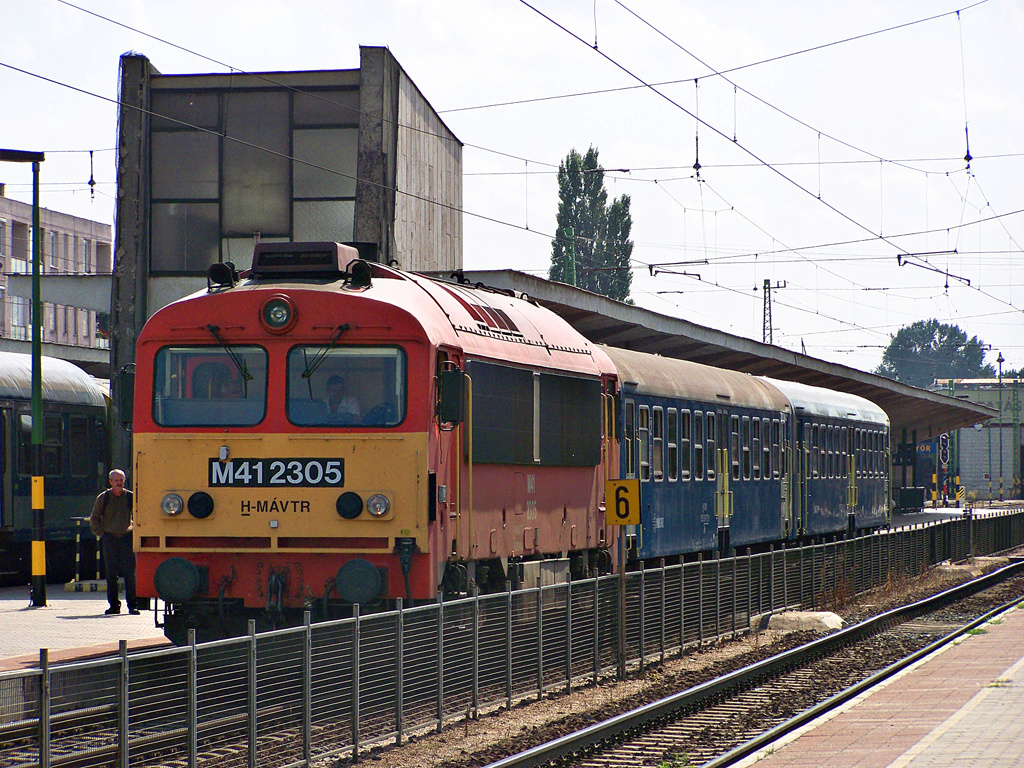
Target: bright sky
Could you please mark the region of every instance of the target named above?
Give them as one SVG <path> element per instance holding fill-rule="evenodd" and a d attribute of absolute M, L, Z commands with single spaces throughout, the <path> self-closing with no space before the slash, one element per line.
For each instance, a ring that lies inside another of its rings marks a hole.
<path fill-rule="evenodd" d="M 761 341 L 764 279 L 786 287 L 773 291 L 773 337 L 779 346 L 867 370 L 876 367 L 892 333 L 910 322 L 936 317 L 992 344 L 989 363 L 1002 351 L 1005 370 L 1024 366 L 1024 142 L 1024 4 L 1021 0 L 776 2 L 772 0 L 529 0 L 289 0 L 0 0 L 1 147 L 44 151 L 42 205 L 109 223 L 113 218 L 118 56 L 134 49 L 167 74 L 356 68 L 359 45 L 385 45 L 464 144 L 464 262 L 466 269 L 515 269 L 546 277 L 557 206 L 555 170 L 570 148 L 598 147 L 610 196 L 632 196 L 634 263 L 633 299 L 643 307 Z M 8 164 L 0 169 L 9 197 L 31 201 L 30 167 Z M 89 193 L 90 157 L 92 149 L 95 199 Z"/>

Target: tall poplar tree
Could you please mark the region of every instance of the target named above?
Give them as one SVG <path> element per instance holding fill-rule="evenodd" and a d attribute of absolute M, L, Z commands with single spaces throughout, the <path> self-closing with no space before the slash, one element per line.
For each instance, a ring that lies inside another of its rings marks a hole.
<path fill-rule="evenodd" d="M 629 238 L 631 230 L 630 197 L 625 194 L 608 203 L 603 179 L 604 171 L 599 162 L 597 150 L 592 146 L 582 157 L 574 148 L 560 165 L 558 173 L 559 199 L 556 236 L 552 243 L 552 253 L 549 279 L 566 283 L 621 301 L 628 301 L 632 276 L 630 265 L 633 243 Z"/>

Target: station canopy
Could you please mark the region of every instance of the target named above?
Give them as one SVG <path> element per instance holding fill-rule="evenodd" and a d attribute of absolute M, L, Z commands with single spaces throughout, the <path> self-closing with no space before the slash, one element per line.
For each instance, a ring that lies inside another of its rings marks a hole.
<path fill-rule="evenodd" d="M 583 290 L 511 270 L 463 272 L 461 278 L 471 283 L 525 294 L 561 316 L 588 339 L 596 343 L 698 362 L 704 364 L 856 394 L 873 402 L 888 413 L 893 441 L 923 441 L 940 434 L 986 421 L 996 416 L 995 410 L 964 400 L 902 384 L 887 378 L 720 331 L 623 303 Z"/>

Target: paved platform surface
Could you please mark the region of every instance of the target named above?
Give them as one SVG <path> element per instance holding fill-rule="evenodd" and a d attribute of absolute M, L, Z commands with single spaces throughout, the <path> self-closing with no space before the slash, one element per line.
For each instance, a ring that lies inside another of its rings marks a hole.
<path fill-rule="evenodd" d="M 97 592 L 66 592 L 63 584 L 47 584 L 47 606 L 37 608 L 29 607 L 30 597 L 29 587 L 0 588 L 0 671 L 38 666 L 40 648 L 48 648 L 51 663 L 77 658 L 91 657 L 117 651 L 119 639 L 127 640 L 131 648 L 167 643 L 161 629 L 155 626 L 155 612 L 144 611 L 138 616 L 128 615 L 122 594 L 122 614 L 109 616 L 103 614 L 107 607 L 105 588 Z"/>
<path fill-rule="evenodd" d="M 825 766 L 832 768 L 991 768 L 1024 767 L 1024 606 L 1018 606 L 984 626 L 982 631 L 936 652 L 884 683 L 741 763 L 766 768 Z"/>

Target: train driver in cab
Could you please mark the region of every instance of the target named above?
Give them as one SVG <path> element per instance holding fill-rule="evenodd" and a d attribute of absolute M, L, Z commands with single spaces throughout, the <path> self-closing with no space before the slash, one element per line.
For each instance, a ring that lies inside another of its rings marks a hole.
<path fill-rule="evenodd" d="M 327 382 L 327 401 L 329 416 L 332 421 L 357 422 L 361 419 L 361 408 L 358 400 L 347 393 L 347 387 L 345 379 L 339 375 L 331 375 Z"/>

